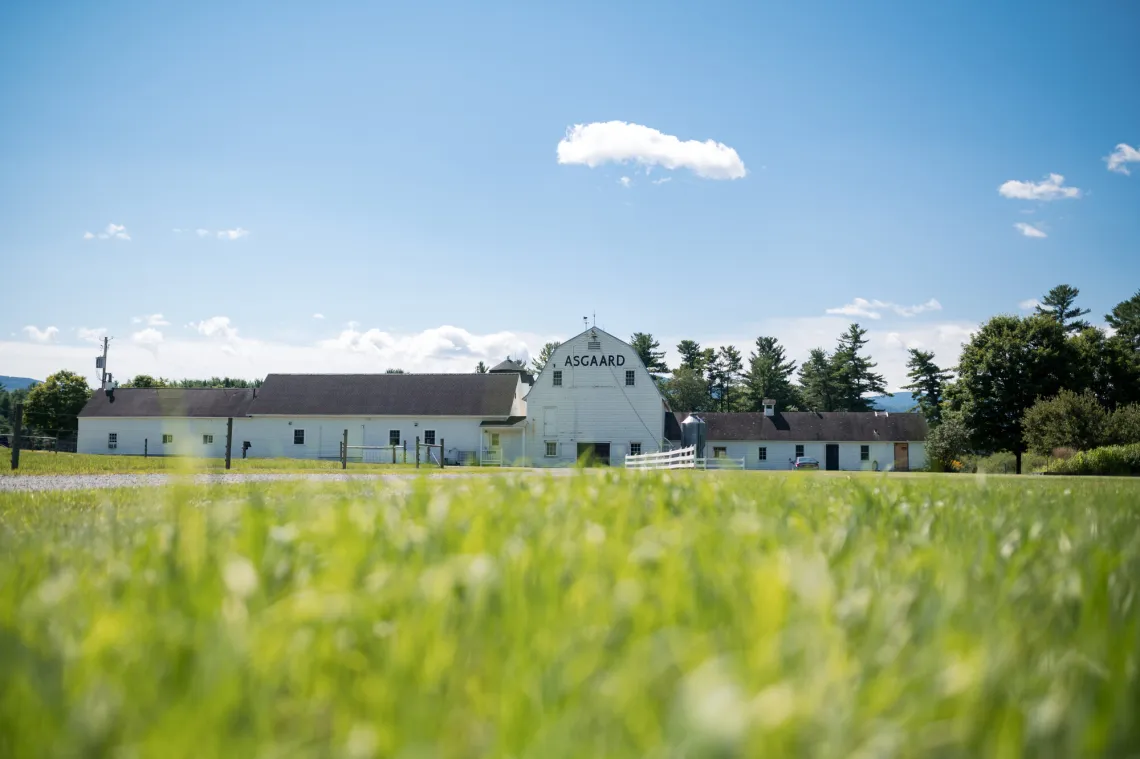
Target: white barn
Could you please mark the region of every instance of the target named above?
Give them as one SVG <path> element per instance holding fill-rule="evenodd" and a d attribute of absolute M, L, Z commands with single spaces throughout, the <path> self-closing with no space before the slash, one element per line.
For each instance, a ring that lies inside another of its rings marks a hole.
<path fill-rule="evenodd" d="M 270 374 L 260 389 L 117 389 L 113 399 L 96 392 L 79 417 L 79 453 L 223 456 L 228 419 L 233 423 L 232 457 L 337 458 L 346 429 L 350 446 L 407 446 L 411 461 L 415 441 L 444 445 L 447 461 L 517 464 L 535 466 L 569 466 L 587 454 L 604 464 L 621 465 L 626 455 L 651 452 L 680 446 L 680 423 L 688 414 L 670 411 L 655 381 L 630 345 L 600 329 L 590 328 L 560 345 L 536 377 L 522 364 L 506 360 L 486 374 Z M 701 413 L 707 425 L 706 456 L 744 459 L 747 469 L 789 469 L 789 460 L 798 455 L 814 456 L 827 469 L 914 469 L 924 466 L 925 420 L 918 414 L 784 412 L 769 405 L 764 413 Z M 390 452 L 351 448 L 350 458 L 388 462 Z"/>

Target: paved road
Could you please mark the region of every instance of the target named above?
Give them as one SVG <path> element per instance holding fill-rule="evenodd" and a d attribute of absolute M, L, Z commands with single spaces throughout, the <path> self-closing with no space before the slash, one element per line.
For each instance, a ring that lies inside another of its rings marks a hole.
<path fill-rule="evenodd" d="M 144 474 L 37 475 L 0 477 L 0 492 L 25 491 L 53 491 L 134 487 L 157 487 L 170 484 L 175 478 L 168 474 Z M 223 484 L 300 480 L 321 482 L 370 481 L 398 481 L 424 476 L 435 479 L 488 476 L 487 472 L 471 472 L 454 471 L 429 474 L 405 473 L 373 474 L 317 473 L 255 473 L 197 474 L 189 478 L 196 484 Z M 536 469 L 525 474 L 570 475 L 574 470 L 568 469 Z"/>

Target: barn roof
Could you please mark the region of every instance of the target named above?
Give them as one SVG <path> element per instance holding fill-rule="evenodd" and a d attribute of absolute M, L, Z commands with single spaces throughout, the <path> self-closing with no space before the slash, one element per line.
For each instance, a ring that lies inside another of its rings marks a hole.
<path fill-rule="evenodd" d="M 707 424 L 706 439 L 712 441 L 776 441 L 799 442 L 810 441 L 833 442 L 921 442 L 926 438 L 927 424 L 923 415 L 916 413 L 834 412 L 779 412 L 770 417 L 760 413 L 745 413 L 699 412 L 695 415 L 703 419 Z M 674 415 L 678 423 L 688 416 L 689 412 L 679 412 Z"/>
<path fill-rule="evenodd" d="M 245 416 L 254 396 L 253 389 L 237 388 L 121 388 L 114 391 L 112 400 L 101 391 L 95 391 L 80 413 L 79 417 L 197 417 L 220 418 Z"/>
<path fill-rule="evenodd" d="M 507 417 L 511 412 L 518 380 L 518 374 L 269 374 L 249 411 L 250 415 L 435 416 L 474 416 Z"/>

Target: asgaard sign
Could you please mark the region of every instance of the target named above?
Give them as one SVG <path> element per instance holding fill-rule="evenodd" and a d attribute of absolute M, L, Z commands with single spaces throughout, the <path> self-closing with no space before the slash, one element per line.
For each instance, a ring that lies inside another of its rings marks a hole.
<path fill-rule="evenodd" d="M 582 356 L 576 355 L 567 357 L 563 366 L 581 367 L 594 366 L 599 366 L 620 367 L 624 365 L 625 359 L 624 355 L 612 355 L 614 354 L 603 355 L 593 354 L 595 355 Z"/>

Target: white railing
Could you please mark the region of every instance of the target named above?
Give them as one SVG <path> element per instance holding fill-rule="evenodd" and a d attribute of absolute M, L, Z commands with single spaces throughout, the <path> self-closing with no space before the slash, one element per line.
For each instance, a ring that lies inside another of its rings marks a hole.
<path fill-rule="evenodd" d="M 502 453 L 501 449 L 483 450 L 481 462 L 482 466 L 503 466 L 503 461 Z"/>
<path fill-rule="evenodd" d="M 696 459 L 696 450 L 694 445 L 689 447 L 670 451 L 625 456 L 625 465 L 626 469 L 681 469 L 694 468 Z"/>
<path fill-rule="evenodd" d="M 745 469 L 745 458 L 740 458 L 714 457 L 712 458 L 699 458 L 695 459 L 695 468 L 710 470 L 741 470 Z"/>

